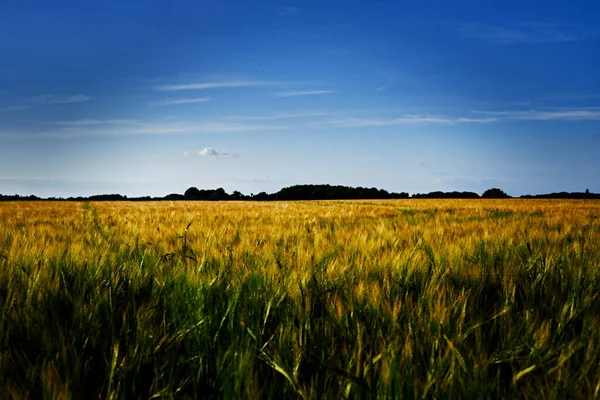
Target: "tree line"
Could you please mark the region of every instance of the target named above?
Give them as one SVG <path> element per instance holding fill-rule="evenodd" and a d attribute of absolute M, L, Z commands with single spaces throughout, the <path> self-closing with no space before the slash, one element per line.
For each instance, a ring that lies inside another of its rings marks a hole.
<path fill-rule="evenodd" d="M 471 199 L 484 198 L 499 199 L 511 197 L 502 190 L 497 188 L 487 189 L 481 196 L 477 193 L 465 191 L 461 192 L 456 191 L 448 192 L 437 191 L 426 193 L 418 193 L 411 195 L 405 192 L 396 193 L 374 188 L 352 187 L 337 185 L 321 184 L 323 185 L 296 185 L 284 188 L 274 193 L 261 192 L 257 194 L 245 195 L 238 191 L 227 193 L 223 188 L 211 189 L 199 189 L 195 187 L 191 187 L 182 194 L 173 193 L 162 197 L 129 197 L 118 194 L 111 194 L 95 195 L 87 197 L 78 197 L 58 198 L 54 197 L 42 198 L 36 196 L 4 195 L 0 194 L 0 201 L 37 201 L 41 200 L 92 201 L 158 201 L 165 200 L 169 201 L 190 200 L 215 201 L 269 201 L 312 200 L 407 199 L 411 198 L 418 199 Z M 560 192 L 547 194 L 529 195 L 520 196 L 520 198 L 555 199 L 600 199 L 600 194 L 586 192 Z"/>

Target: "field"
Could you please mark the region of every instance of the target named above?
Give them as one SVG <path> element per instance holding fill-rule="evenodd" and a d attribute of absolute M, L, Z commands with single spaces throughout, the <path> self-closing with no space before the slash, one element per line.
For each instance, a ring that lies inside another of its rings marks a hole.
<path fill-rule="evenodd" d="M 600 398 L 600 201 L 491 200 L 396 200 L 390 201 L 287 202 L 155 202 L 141 203 L 9 202 L 0 204 L 0 398 L 119 398 L 393 398 Z"/>

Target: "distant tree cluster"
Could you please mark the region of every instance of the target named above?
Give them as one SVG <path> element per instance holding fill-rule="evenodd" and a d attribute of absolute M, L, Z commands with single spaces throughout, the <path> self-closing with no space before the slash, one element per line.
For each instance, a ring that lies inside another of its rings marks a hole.
<path fill-rule="evenodd" d="M 315 200 L 341 200 L 364 199 L 475 199 L 479 198 L 490 199 L 504 199 L 512 197 L 500 189 L 494 188 L 486 190 L 481 196 L 474 192 L 460 192 L 456 191 L 450 192 L 435 191 L 428 193 L 417 193 L 410 196 L 405 192 L 396 193 L 374 188 L 352 187 L 325 184 L 317 185 L 297 185 L 284 188 L 277 192 L 269 194 L 265 192 L 255 194 L 245 195 L 238 191 L 228 194 L 223 188 L 211 189 L 199 189 L 195 187 L 191 187 L 182 194 L 173 193 L 162 197 L 129 197 L 118 194 L 106 194 L 82 197 L 56 198 L 52 197 L 43 199 L 36 196 L 4 195 L 0 194 L 0 201 L 64 200 L 71 201 L 169 201 L 190 200 L 217 201 L 236 201 L 240 200 L 251 201 Z M 600 199 L 600 194 L 595 194 L 587 190 L 583 192 L 563 192 L 534 195 L 524 195 L 520 198 L 557 199 Z"/>
<path fill-rule="evenodd" d="M 287 200 L 330 200 L 353 199 L 392 199 L 409 198 L 408 193 L 390 193 L 384 190 L 373 188 L 355 188 L 343 186 L 326 185 L 299 185 L 283 188 L 278 192 L 270 194 L 263 192 L 253 195 L 246 196 L 238 191 L 228 194 L 224 189 L 220 188 L 212 190 L 201 190 L 194 187 L 189 188 L 182 197 L 186 200 L 208 200 L 212 201 L 227 200 L 247 200 L 264 201 Z"/>
<path fill-rule="evenodd" d="M 439 199 L 475 199 L 479 198 L 490 199 L 503 199 L 512 198 L 510 196 L 500 189 L 496 188 L 486 190 L 480 197 L 478 193 L 465 191 L 466 192 L 459 192 L 455 191 L 451 192 L 445 192 L 437 191 L 425 194 L 418 193 L 411 196 L 411 198 L 424 199 L 422 198 Z"/>
<path fill-rule="evenodd" d="M 88 197 L 88 200 L 93 201 L 118 201 L 127 200 L 127 196 L 125 196 L 118 194 L 107 194 L 103 195 L 95 195 Z"/>
<path fill-rule="evenodd" d="M 209 189 L 209 190 L 202 189 L 200 190 L 195 187 L 192 187 L 185 191 L 184 196 L 184 200 L 210 200 L 214 201 L 225 200 L 229 200 L 229 196 L 223 188 L 214 189 L 214 190 Z"/>
<path fill-rule="evenodd" d="M 361 187 L 355 188 L 343 186 L 335 186 L 327 185 L 297 185 L 281 189 L 275 196 L 275 200 L 331 200 L 354 199 L 404 199 L 409 197 L 409 193 L 388 193 L 387 191 L 374 188 L 365 188 Z"/>
<path fill-rule="evenodd" d="M 471 192 L 457 192 L 459 191 L 447 192 L 436 191 L 424 194 L 418 193 L 411 196 L 411 198 L 422 199 L 476 199 L 480 197 L 477 193 Z"/>
<path fill-rule="evenodd" d="M 600 193 L 591 193 L 588 189 L 584 192 L 557 192 L 548 194 L 528 195 L 524 195 L 520 198 L 537 199 L 593 199 L 600 200 Z"/>
<path fill-rule="evenodd" d="M 182 195 L 172 194 L 166 197 L 167 200 L 208 200 L 212 201 L 237 200 L 251 200 L 253 196 L 244 196 L 240 191 L 235 191 L 231 194 L 229 194 L 222 188 L 211 190 L 200 190 L 195 187 L 190 187 L 184 194 L 181 198 L 178 197 Z"/>
<path fill-rule="evenodd" d="M 27 196 L 13 195 L 4 195 L 0 194 L 0 201 L 29 201 L 42 200 L 42 199 L 34 195 Z"/>

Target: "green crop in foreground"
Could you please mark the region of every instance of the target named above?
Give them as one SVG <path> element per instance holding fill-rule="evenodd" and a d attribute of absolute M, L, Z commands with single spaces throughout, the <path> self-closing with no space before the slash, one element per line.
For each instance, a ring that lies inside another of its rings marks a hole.
<path fill-rule="evenodd" d="M 470 200 L 402 200 L 398 201 L 254 203 L 0 203 L 0 398 L 333 398 L 599 398 L 600 392 L 600 203 L 580 201 Z"/>

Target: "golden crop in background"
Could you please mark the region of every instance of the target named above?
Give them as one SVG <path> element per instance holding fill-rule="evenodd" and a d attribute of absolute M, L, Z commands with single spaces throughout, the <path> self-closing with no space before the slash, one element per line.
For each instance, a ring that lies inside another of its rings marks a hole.
<path fill-rule="evenodd" d="M 75 262 L 111 255 L 104 253 L 137 245 L 157 254 L 166 254 L 182 247 L 181 235 L 187 230 L 188 245 L 196 250 L 199 268 L 203 259 L 233 254 L 237 268 L 243 268 L 242 256 L 246 255 L 265 268 L 272 264 L 276 255 L 290 267 L 300 270 L 311 266 L 311 262 L 338 249 L 340 262 L 358 267 L 393 266 L 407 259 L 418 240 L 428 243 L 437 254 L 443 254 L 451 265 L 483 241 L 498 246 L 543 240 L 548 246 L 560 246 L 565 241 L 576 250 L 580 245 L 582 234 L 600 236 L 593 228 L 600 213 L 600 203 L 579 201 L 501 200 L 394 200 L 390 201 L 341 201 L 266 203 L 238 202 L 164 202 L 132 203 L 106 202 L 90 203 L 21 202 L 0 204 L 0 235 L 5 241 L 3 256 L 15 260 L 39 262 L 67 255 Z M 368 262 L 359 266 L 358 259 Z"/>

